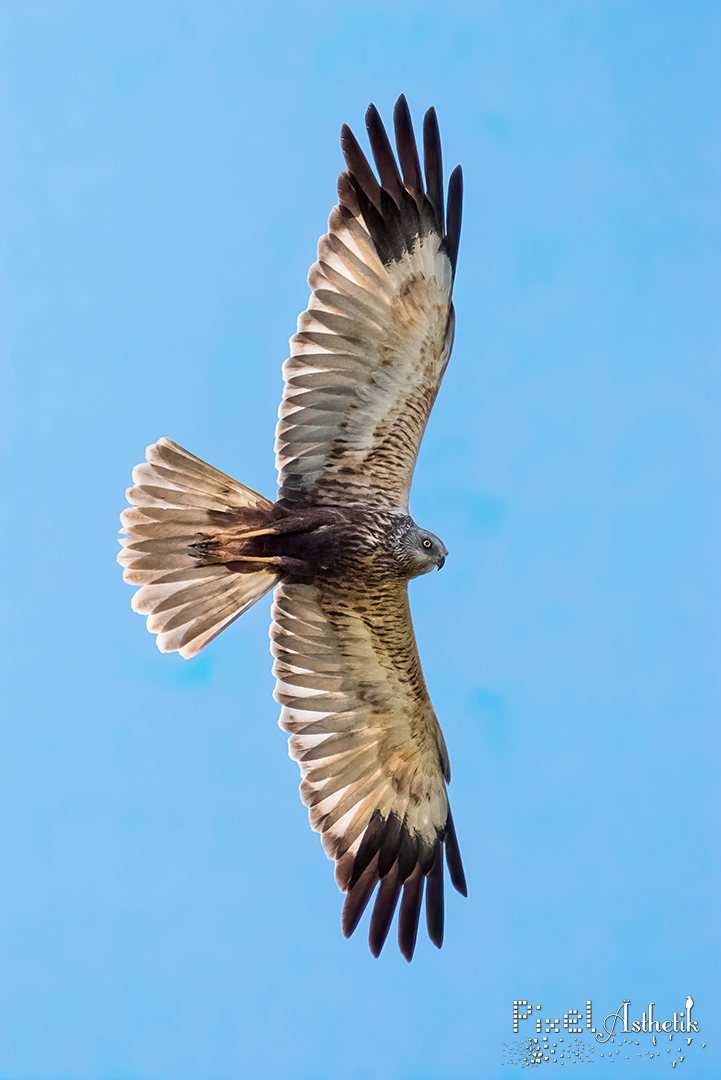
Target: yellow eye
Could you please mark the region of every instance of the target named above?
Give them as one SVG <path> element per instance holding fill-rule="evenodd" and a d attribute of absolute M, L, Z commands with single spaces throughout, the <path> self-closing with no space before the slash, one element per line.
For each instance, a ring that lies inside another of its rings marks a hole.
<path fill-rule="evenodd" d="M 432 544 L 430 540 L 426 539 L 423 542 L 423 546 L 426 548 L 431 548 Z"/>

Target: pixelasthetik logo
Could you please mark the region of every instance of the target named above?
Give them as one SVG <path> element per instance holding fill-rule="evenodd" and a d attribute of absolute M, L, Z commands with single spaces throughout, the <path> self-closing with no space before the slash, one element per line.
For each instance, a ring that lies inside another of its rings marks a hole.
<path fill-rule="evenodd" d="M 583 1011 L 573 1008 L 559 1016 L 543 1015 L 542 1006 L 525 999 L 514 1000 L 512 1010 L 512 1028 L 514 1036 L 521 1036 L 504 1045 L 504 1064 L 535 1066 L 547 1063 L 587 1063 L 636 1059 L 664 1057 L 674 1069 L 688 1060 L 692 1045 L 702 1050 L 707 1046 L 700 1039 L 700 1024 L 693 1014 L 694 999 L 688 994 L 683 1008 L 662 1019 L 656 1011 L 656 1002 L 650 1002 L 640 1013 L 632 1011 L 632 999 L 624 999 L 616 1011 L 606 1014 L 598 1027 L 594 1026 L 592 999 L 587 1000 Z"/>

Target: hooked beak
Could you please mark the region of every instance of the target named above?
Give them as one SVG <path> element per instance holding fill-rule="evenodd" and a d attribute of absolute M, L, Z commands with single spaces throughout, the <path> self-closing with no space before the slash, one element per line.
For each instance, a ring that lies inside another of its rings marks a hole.
<path fill-rule="evenodd" d="M 445 557 L 442 557 L 438 563 L 437 566 L 437 570 L 441 570 L 445 563 Z"/>

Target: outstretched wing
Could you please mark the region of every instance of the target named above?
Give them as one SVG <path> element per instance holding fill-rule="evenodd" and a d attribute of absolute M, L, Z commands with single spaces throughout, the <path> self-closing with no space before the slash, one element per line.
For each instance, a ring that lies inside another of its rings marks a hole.
<path fill-rule="evenodd" d="M 360 503 L 407 510 L 411 480 L 422 436 L 452 348 L 454 318 L 451 298 L 460 229 L 462 186 L 460 166 L 450 178 L 447 218 L 444 214 L 440 142 L 434 109 L 429 110 L 424 121 L 425 187 L 405 97 L 400 97 L 394 110 L 395 131 L 402 178 L 378 112 L 372 104 L 365 117 L 380 185 L 349 128 L 344 127 L 341 141 L 348 168 L 338 179 L 339 204 L 329 217 L 329 233 L 319 241 L 318 261 L 308 274 L 312 292 L 308 310 L 299 317 L 297 334 L 291 339 L 291 356 L 283 366 L 285 385 L 276 435 L 276 460 L 279 473 L 279 499 L 288 505 Z"/>
<path fill-rule="evenodd" d="M 399 923 L 399 945 L 407 960 L 413 955 L 425 880 L 428 929 L 432 941 L 440 948 L 443 935 L 443 847 L 454 886 L 465 895 L 467 891 L 445 787 L 450 774 L 444 740 L 425 687 L 413 631 L 405 582 L 387 582 L 370 591 L 346 582 L 318 580 L 312 585 L 282 583 L 275 592 L 271 633 L 277 699 L 283 706 L 279 725 L 291 734 L 289 752 L 302 768 L 301 796 L 308 807 L 311 826 L 320 833 L 326 854 L 336 862 L 336 880 L 347 896 L 342 917 L 345 936 L 352 934 L 374 889 L 380 880 L 370 927 L 370 949 L 377 957 L 385 941 L 401 889 L 403 893 Z"/>

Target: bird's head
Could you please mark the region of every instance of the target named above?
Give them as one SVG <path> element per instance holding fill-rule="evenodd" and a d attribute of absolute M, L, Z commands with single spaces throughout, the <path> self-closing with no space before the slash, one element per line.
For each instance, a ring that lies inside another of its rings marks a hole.
<path fill-rule="evenodd" d="M 408 528 L 401 534 L 396 551 L 398 559 L 406 575 L 410 578 L 420 576 L 429 572 L 434 569 L 441 569 L 448 554 L 446 547 L 440 539 L 432 533 L 417 526 L 414 522 L 410 521 Z"/>

